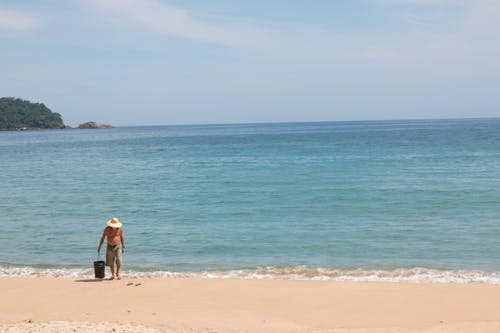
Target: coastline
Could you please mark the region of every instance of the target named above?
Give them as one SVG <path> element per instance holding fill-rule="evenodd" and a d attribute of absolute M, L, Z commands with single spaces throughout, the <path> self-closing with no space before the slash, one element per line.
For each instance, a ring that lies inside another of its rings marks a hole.
<path fill-rule="evenodd" d="M 352 269 L 311 267 L 305 266 L 298 266 L 278 267 L 268 266 L 254 269 L 240 269 L 205 271 L 164 271 L 160 270 L 128 269 L 122 270 L 122 276 L 129 278 L 184 278 L 207 279 L 235 279 L 268 280 L 322 281 L 380 282 L 405 283 L 434 283 L 483 284 L 500 285 L 500 272 L 476 270 L 448 270 L 422 267 L 400 268 L 390 270 L 376 269 Z M 0 266 L 0 277 L 29 278 L 94 278 L 94 271 L 89 268 L 65 268 L 61 267 L 43 268 L 28 266 Z"/>
<path fill-rule="evenodd" d="M 164 332 L 270 332 L 356 332 L 498 332 L 500 328 L 500 286 L 488 284 L 358 282 L 271 280 L 172 278 L 125 278 L 113 281 L 82 278 L 26 278 L 2 277 L 0 281 L 0 291 L 2 298 L 0 305 L 0 332 L 27 332 L 31 330 L 46 332 L 39 327 L 48 327 L 47 332 L 61 325 L 68 328 L 68 332 L 76 326 L 90 328 L 94 332 L 104 332 L 104 328 L 115 327 L 116 332 L 127 326 L 130 332 L 136 327 Z"/>

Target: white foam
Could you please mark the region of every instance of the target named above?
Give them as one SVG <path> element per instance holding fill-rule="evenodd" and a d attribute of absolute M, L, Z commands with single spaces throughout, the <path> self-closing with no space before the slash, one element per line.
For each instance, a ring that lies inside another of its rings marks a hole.
<path fill-rule="evenodd" d="M 68 278 L 93 277 L 93 271 L 89 269 L 77 269 L 55 268 L 45 268 L 45 269 L 30 267 L 8 267 L 0 266 L 0 277 L 47 277 Z"/>
<path fill-rule="evenodd" d="M 273 279 L 292 280 L 337 281 L 397 282 L 418 282 L 441 283 L 475 283 L 500 284 L 500 272 L 490 272 L 471 270 L 440 270 L 424 268 L 398 269 L 392 270 L 366 270 L 356 269 L 352 270 L 340 269 L 310 268 L 303 266 L 278 268 L 274 267 L 264 267 L 254 270 L 240 270 L 193 272 L 181 272 L 159 271 L 148 272 L 142 271 L 123 271 L 122 276 L 132 278 L 160 277 L 165 278 L 193 278 L 216 279 L 248 279 L 269 280 Z M 77 269 L 51 268 L 45 269 L 30 267 L 0 267 L 0 277 L 45 277 L 68 278 L 93 278 L 93 269 Z"/>

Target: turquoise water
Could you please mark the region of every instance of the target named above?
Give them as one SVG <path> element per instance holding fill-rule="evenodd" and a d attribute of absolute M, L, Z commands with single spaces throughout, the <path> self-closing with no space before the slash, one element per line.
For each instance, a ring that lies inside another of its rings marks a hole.
<path fill-rule="evenodd" d="M 457 120 L 342 122 L 184 126 L 128 127 L 111 129 L 15 132 L 0 132 L 0 267 L 19 267 L 85 269 L 94 261 L 98 241 L 107 220 L 115 215 L 123 222 L 126 246 L 124 267 L 131 271 L 200 272 L 223 272 L 240 270 L 273 274 L 281 269 L 289 273 L 298 270 L 314 276 L 318 269 L 336 273 L 351 270 L 410 270 L 415 267 L 440 270 L 500 272 L 500 119 L 465 119 Z"/>

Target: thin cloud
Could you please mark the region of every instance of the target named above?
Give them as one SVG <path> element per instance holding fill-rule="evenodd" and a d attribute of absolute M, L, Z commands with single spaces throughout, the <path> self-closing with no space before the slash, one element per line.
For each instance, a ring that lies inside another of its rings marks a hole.
<path fill-rule="evenodd" d="M 467 2 L 467 0 L 375 0 L 382 3 L 391 4 L 408 4 L 425 6 L 446 5 L 455 5 L 462 4 Z M 475 0 L 478 1 L 482 1 L 480 0 Z"/>
<path fill-rule="evenodd" d="M 445 15 L 433 17 L 431 12 L 425 28 L 414 30 L 412 24 L 401 25 L 399 29 L 379 30 L 349 31 L 337 32 L 334 28 L 328 29 L 312 25 L 287 27 L 282 29 L 255 25 L 242 25 L 238 22 L 230 21 L 209 21 L 200 19 L 188 10 L 156 0 L 79 0 L 82 5 L 94 15 L 122 29 L 137 29 L 172 37 L 189 39 L 213 44 L 257 50 L 260 57 L 281 67 L 292 66 L 295 73 L 301 70 L 307 75 L 312 70 L 320 69 L 325 73 L 347 72 L 346 67 L 353 70 L 352 78 L 358 75 L 355 68 L 386 68 L 387 72 L 393 74 L 423 72 L 434 73 L 434 68 L 440 68 L 441 73 L 468 73 L 474 71 L 484 71 L 485 67 L 497 69 L 500 64 L 497 59 L 500 46 L 494 37 L 500 31 L 497 19 L 500 9 L 499 3 L 492 0 L 463 1 L 459 0 L 372 0 L 379 3 L 382 9 L 389 10 L 395 6 L 405 8 L 409 4 L 418 4 L 429 9 L 436 5 L 449 4 L 460 10 L 454 10 Z M 422 25 L 422 21 L 416 16 L 413 23 Z M 411 8 L 406 13 L 413 14 Z"/>
<path fill-rule="evenodd" d="M 25 13 L 19 11 L 6 8 L 0 8 L 0 31 L 21 32 L 31 31 L 39 27 L 41 23 L 40 19 L 37 18 L 29 14 Z"/>
<path fill-rule="evenodd" d="M 390 38 L 381 38 L 374 49 L 367 53 L 368 58 L 390 60 L 403 59 L 423 60 L 423 57 L 429 59 L 435 58 L 464 59 L 470 60 L 466 55 L 493 54 L 500 48 L 500 44 L 496 38 L 500 32 L 500 25 L 498 19 L 500 12 L 500 3 L 492 0 L 462 1 L 456 0 L 453 5 L 460 5 L 460 9 L 447 17 L 441 17 L 441 22 L 437 19 L 429 19 L 425 21 L 416 15 L 411 18 L 411 24 L 422 26 L 427 24 L 427 28 L 417 33 L 409 33 L 403 30 L 399 35 L 394 34 L 394 41 Z M 431 6 L 438 4 L 452 2 L 445 0 L 385 0 L 394 3 L 417 3 L 421 6 Z M 446 25 L 446 29 L 441 28 Z"/>
<path fill-rule="evenodd" d="M 222 45 L 250 48 L 258 47 L 266 43 L 266 33 L 262 30 L 254 26 L 226 23 L 209 23 L 196 18 L 189 12 L 182 8 L 163 3 L 157 0 L 80 0 L 80 3 L 86 8 L 91 10 L 102 18 L 117 25 L 127 25 L 134 24 L 136 26 L 149 31 L 173 37 L 184 38 Z"/>

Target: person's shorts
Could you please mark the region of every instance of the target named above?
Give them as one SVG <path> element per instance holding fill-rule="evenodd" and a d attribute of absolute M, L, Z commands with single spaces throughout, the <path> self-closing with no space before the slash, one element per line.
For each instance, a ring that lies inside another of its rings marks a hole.
<path fill-rule="evenodd" d="M 108 244 L 107 246 L 106 255 L 106 266 L 110 266 L 114 265 L 116 259 L 116 265 L 121 265 L 122 253 L 122 248 L 121 243 L 120 243 L 116 245 L 112 245 Z"/>

